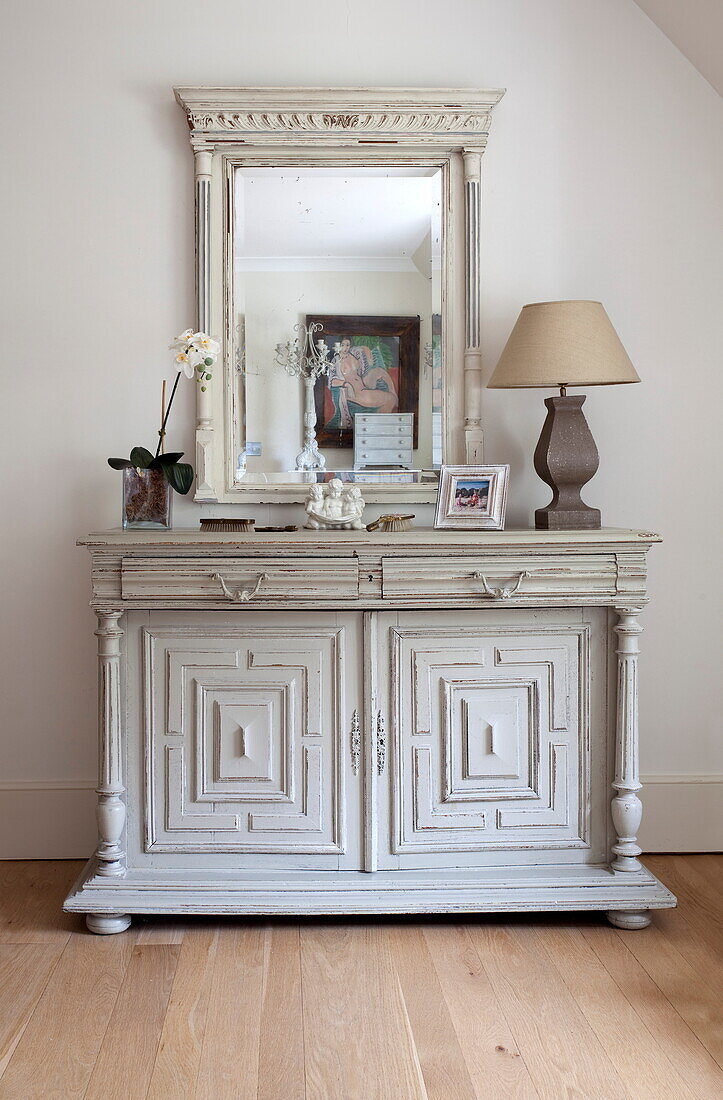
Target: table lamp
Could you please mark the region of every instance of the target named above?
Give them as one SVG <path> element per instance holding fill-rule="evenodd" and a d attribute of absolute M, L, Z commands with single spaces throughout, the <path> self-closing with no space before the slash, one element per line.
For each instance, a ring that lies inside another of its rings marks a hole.
<path fill-rule="evenodd" d="M 549 505 L 535 511 L 535 526 L 539 529 L 596 529 L 601 527 L 601 510 L 587 506 L 581 499 L 580 490 L 594 476 L 599 464 L 598 451 L 582 410 L 586 395 L 568 396 L 566 387 L 639 382 L 639 378 L 601 303 L 592 301 L 563 301 L 530 304 L 523 307 L 488 385 L 492 388 L 560 388 L 560 396 L 546 398 L 547 415 L 534 455 L 534 465 L 539 476 L 552 489 L 553 497 Z"/>

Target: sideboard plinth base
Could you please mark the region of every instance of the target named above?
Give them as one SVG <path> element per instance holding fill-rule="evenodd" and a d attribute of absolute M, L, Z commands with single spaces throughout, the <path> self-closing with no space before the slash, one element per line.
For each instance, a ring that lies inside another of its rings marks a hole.
<path fill-rule="evenodd" d="M 179 870 L 129 870 L 122 879 L 111 880 L 96 875 L 92 860 L 64 903 L 65 911 L 87 913 L 100 924 L 131 919 L 122 914 L 280 916 L 391 914 L 604 911 L 619 927 L 643 927 L 649 917 L 646 910 L 675 907 L 676 897 L 645 868 L 636 873 L 617 873 L 602 865 L 527 867 L 499 867 L 462 871 L 386 871 L 374 874 L 342 871 L 258 872 Z"/>

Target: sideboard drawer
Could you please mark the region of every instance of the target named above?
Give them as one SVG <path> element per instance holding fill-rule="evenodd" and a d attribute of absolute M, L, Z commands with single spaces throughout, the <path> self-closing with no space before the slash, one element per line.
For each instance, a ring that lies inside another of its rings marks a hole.
<path fill-rule="evenodd" d="M 151 604 L 171 599 L 174 606 L 204 603 L 222 603 L 230 606 L 267 605 L 288 605 L 290 600 L 316 602 L 322 599 L 356 598 L 358 594 L 358 562 L 345 558 L 289 557 L 254 558 L 123 558 L 121 573 L 121 587 L 123 600 L 136 600 Z"/>
<path fill-rule="evenodd" d="M 494 555 L 382 558 L 382 596 L 389 599 L 412 598 L 443 605 L 451 598 L 465 597 L 482 602 L 494 600 L 542 597 L 574 597 L 582 594 L 603 597 L 614 595 L 617 589 L 617 568 L 615 554 L 576 554 L 552 555 L 542 558 L 531 558 L 530 554 L 505 556 Z"/>

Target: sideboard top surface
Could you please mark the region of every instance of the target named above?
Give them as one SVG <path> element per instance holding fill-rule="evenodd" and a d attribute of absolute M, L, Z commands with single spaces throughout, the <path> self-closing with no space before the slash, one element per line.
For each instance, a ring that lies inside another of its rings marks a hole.
<path fill-rule="evenodd" d="M 662 541 L 659 535 L 648 531 L 611 528 L 597 530 L 543 531 L 532 529 L 512 529 L 501 531 L 451 531 L 419 526 L 406 532 L 320 531 L 302 529 L 292 532 L 202 532 L 195 528 L 176 528 L 168 531 L 147 529 L 125 530 L 119 528 L 90 534 L 78 540 L 78 545 L 86 545 L 93 551 L 210 549 L 214 547 L 227 552 L 236 548 L 244 552 L 251 550 L 308 551 L 332 553 L 342 550 L 351 553 L 372 549 L 398 552 L 421 551 L 425 553 L 448 550 L 489 551 L 518 548 L 589 551 L 649 546 Z"/>

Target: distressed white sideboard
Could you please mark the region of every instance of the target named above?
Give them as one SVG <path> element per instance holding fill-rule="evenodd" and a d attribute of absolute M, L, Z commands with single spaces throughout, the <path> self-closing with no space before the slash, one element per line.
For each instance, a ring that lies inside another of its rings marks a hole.
<path fill-rule="evenodd" d="M 639 616 L 646 603 L 646 553 L 658 536 L 638 531 L 459 533 L 417 528 L 405 533 L 326 532 L 232 535 L 179 530 L 101 533 L 82 540 L 92 555 L 92 603 L 98 618 L 100 773 L 98 792 L 99 847 L 66 901 L 65 909 L 84 913 L 93 932 L 122 932 L 133 913 L 256 914 L 398 913 L 601 909 L 620 928 L 645 927 L 650 909 L 673 906 L 676 898 L 641 865 L 636 835 L 640 821 L 637 691 Z"/>

